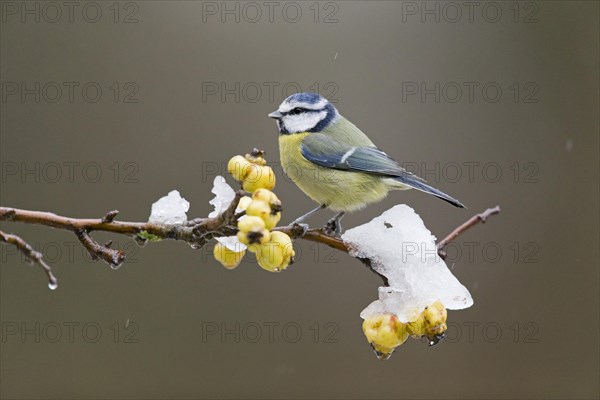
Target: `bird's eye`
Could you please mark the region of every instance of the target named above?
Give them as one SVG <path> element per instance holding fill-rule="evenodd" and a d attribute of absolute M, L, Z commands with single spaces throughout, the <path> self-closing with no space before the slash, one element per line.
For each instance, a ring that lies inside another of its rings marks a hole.
<path fill-rule="evenodd" d="M 294 115 L 299 114 L 305 111 L 304 109 L 300 107 L 297 107 L 293 109 L 290 112 L 290 114 Z"/>

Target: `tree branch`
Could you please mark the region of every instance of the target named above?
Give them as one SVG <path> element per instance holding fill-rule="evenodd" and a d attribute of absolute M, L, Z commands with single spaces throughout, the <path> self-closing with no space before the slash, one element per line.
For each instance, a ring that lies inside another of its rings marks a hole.
<path fill-rule="evenodd" d="M 349 249 L 348 248 L 341 238 L 325 234 L 322 228 L 318 229 L 310 229 L 306 230 L 300 225 L 296 224 L 296 225 L 283 226 L 274 228 L 273 230 L 285 233 L 293 239 L 301 238 L 310 241 L 327 245 L 335 249 L 348 253 Z"/>
<path fill-rule="evenodd" d="M 278 227 L 273 229 L 287 234 L 293 239 L 301 238 L 310 241 L 324 244 L 341 251 L 348 253 L 349 250 L 345 243 L 338 237 L 331 236 L 324 233 L 323 229 L 310 229 L 304 232 L 302 226 L 298 225 Z M 445 256 L 444 248 L 447 244 L 475 225 L 480 222 L 485 223 L 490 216 L 500 213 L 501 210 L 499 206 L 487 209 L 483 212 L 475 215 L 454 230 L 437 244 L 438 253 L 443 259 Z"/>
<path fill-rule="evenodd" d="M 135 236 L 143 232 L 153 235 L 161 239 L 166 239 L 181 240 L 192 243 L 198 239 L 193 231 L 196 225 L 201 224 L 206 224 L 211 227 L 218 225 L 217 221 L 221 216 L 214 218 L 209 218 L 195 219 L 195 225 L 171 225 L 155 224 L 147 222 L 131 222 L 115 221 L 109 218 L 89 219 L 78 219 L 61 216 L 48 212 L 32 211 L 13 208 L 0 207 L 0 221 L 7 221 L 18 222 L 48 226 L 54 228 L 71 231 L 75 233 L 82 230 L 87 232 L 96 231 L 102 231 L 131 236 Z"/>
<path fill-rule="evenodd" d="M 279 231 L 286 233 L 293 239 L 301 238 L 310 241 L 327 245 L 342 252 L 349 253 L 349 249 L 345 243 L 340 238 L 328 235 L 322 229 L 312 229 L 306 230 L 300 225 L 293 225 L 291 226 L 277 227 L 273 229 Z M 480 222 L 485 223 L 488 217 L 497 214 L 501 211 L 499 206 L 487 209 L 483 212 L 472 217 L 449 234 L 437 244 L 438 255 L 445 260 L 446 256 L 445 247 L 448 243 L 456 238 L 470 228 Z M 360 261 L 372 271 L 382 278 L 386 287 L 387 285 L 387 278 L 376 271 L 372 268 L 370 259 L 360 259 Z"/>
<path fill-rule="evenodd" d="M 0 221 L 9 221 L 48 226 L 54 228 L 72 231 L 90 254 L 93 260 L 102 260 L 113 266 L 119 266 L 125 259 L 125 255 L 121 250 L 110 249 L 110 242 L 102 246 L 89 235 L 93 231 L 104 231 L 134 237 L 139 244 L 144 244 L 149 236 L 153 238 L 185 241 L 195 248 L 200 248 L 212 238 L 235 235 L 237 231 L 237 220 L 243 213 L 235 213 L 240 199 L 246 194 L 242 191 L 237 191 L 234 199 L 224 212 L 213 218 L 195 218 L 182 225 L 168 225 L 145 222 L 131 222 L 115 221 L 118 211 L 114 210 L 107 213 L 104 217 L 97 219 L 80 219 L 61 216 L 52 213 L 0 207 Z M 341 238 L 328 235 L 321 229 L 307 229 L 300 225 L 281 226 L 273 229 L 287 234 L 293 239 L 302 239 L 323 244 L 349 254 L 349 249 Z M 443 260 L 446 255 L 444 248 L 450 242 L 479 222 L 485 222 L 487 218 L 500 212 L 500 208 L 496 206 L 474 216 L 454 230 L 437 244 L 438 253 Z M 41 255 L 19 237 L 2 233 L 2 241 L 14 244 L 30 259 L 42 266 L 46 272 L 51 284 L 56 284 L 56 278 L 52 274 L 49 266 L 42 260 Z M 366 265 L 371 268 L 369 260 L 360 260 Z"/>

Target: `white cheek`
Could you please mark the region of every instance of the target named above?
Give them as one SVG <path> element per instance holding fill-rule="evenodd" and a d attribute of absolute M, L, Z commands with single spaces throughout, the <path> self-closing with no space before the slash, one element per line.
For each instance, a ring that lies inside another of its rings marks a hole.
<path fill-rule="evenodd" d="M 291 133 L 305 132 L 313 128 L 328 115 L 326 111 L 323 111 L 318 113 L 308 113 L 296 115 L 289 115 L 284 118 L 283 122 L 287 131 Z"/>

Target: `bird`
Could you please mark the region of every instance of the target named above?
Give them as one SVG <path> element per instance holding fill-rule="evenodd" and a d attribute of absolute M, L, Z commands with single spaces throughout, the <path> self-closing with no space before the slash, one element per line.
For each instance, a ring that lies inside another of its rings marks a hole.
<path fill-rule="evenodd" d="M 338 235 L 342 232 L 341 219 L 345 213 L 359 210 L 370 204 L 383 200 L 389 191 L 415 189 L 435 196 L 459 208 L 466 208 L 460 201 L 431 186 L 423 179 L 401 167 L 401 165 L 376 146 L 362 130 L 340 114 L 334 105 L 324 97 L 316 93 L 295 93 L 286 98 L 275 111 L 270 113 L 268 117 L 275 119 L 279 133 L 279 145 L 281 166 L 284 172 L 306 195 L 320 205 L 289 224 L 303 224 L 310 216 L 325 208 L 336 212 L 335 216 L 328 221 L 325 227 L 327 233 Z"/>

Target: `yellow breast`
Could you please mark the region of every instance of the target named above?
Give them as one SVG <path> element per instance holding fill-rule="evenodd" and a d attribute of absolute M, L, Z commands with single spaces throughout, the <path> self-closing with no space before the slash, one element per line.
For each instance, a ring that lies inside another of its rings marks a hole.
<path fill-rule="evenodd" d="M 382 200 L 387 194 L 389 190 L 382 180 L 377 177 L 363 173 L 343 171 L 318 166 L 305 159 L 301 153 L 301 144 L 305 137 L 311 133 L 303 133 L 279 135 L 280 157 L 283 169 L 286 174 L 302 191 L 319 204 L 325 204 L 334 211 L 354 211 L 363 207 L 370 203 Z"/>

